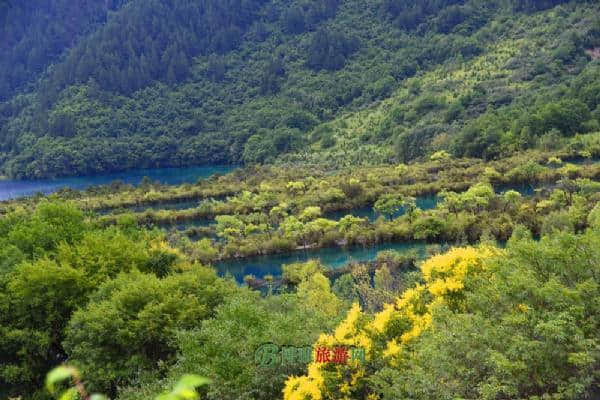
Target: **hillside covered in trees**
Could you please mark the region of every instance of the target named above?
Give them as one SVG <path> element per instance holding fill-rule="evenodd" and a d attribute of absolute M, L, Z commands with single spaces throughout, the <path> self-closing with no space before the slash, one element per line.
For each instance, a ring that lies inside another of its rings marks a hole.
<path fill-rule="evenodd" d="M 278 162 L 329 163 L 334 166 L 415 160 L 442 150 L 458 156 L 500 158 L 528 148 L 558 149 L 566 137 L 600 130 L 598 50 L 600 46 L 599 6 L 593 1 L 378 0 L 367 3 L 356 0 L 218 0 L 41 1 L 0 1 L 0 173 L 13 177 L 42 177 L 93 173 L 143 167 Z"/>
<path fill-rule="evenodd" d="M 600 398 L 600 1 L 587 0 L 0 0 L 0 196 L 0 256 L 0 399 L 19 400 L 458 400 L 594 400 Z M 205 164 L 207 168 L 143 170 L 97 177 L 86 174 Z M 48 181 L 29 178 L 83 175 Z"/>

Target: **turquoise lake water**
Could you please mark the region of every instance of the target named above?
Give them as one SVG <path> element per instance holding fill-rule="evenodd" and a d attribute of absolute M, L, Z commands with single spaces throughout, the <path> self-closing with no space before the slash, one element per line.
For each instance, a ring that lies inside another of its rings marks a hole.
<path fill-rule="evenodd" d="M 90 186 L 108 184 L 118 180 L 127 184 L 138 185 L 145 176 L 154 181 L 174 185 L 186 183 L 192 183 L 217 173 L 226 174 L 237 168 L 230 166 L 210 166 L 206 167 L 166 168 L 136 170 L 111 174 L 42 180 L 10 180 L 0 181 L 0 200 L 32 195 L 39 192 L 47 194 L 65 187 L 76 189 L 84 189 Z M 230 274 L 239 282 L 243 281 L 244 276 L 251 275 L 261 278 L 268 274 L 280 277 L 283 265 L 315 259 L 319 260 L 327 267 L 332 269 L 341 268 L 352 262 L 366 262 L 374 260 L 378 252 L 385 250 L 407 251 L 415 249 L 423 254 L 426 246 L 421 243 L 387 243 L 368 248 L 356 247 L 347 249 L 337 248 L 328 248 L 295 252 L 287 254 L 254 257 L 241 260 L 231 260 L 218 263 L 216 267 L 220 275 Z M 371 206 L 358 209 L 327 213 L 324 217 L 337 220 L 348 214 L 367 218 L 372 221 L 379 217 Z M 435 208 L 439 200 L 437 196 L 417 197 L 417 206 L 424 210 Z M 167 204 L 155 205 L 160 209 L 185 209 L 197 206 L 198 200 Z M 527 197 L 534 193 L 534 188 L 528 185 L 497 187 L 496 192 L 503 192 L 509 189 L 517 190 Z M 213 220 L 206 219 L 199 221 L 190 221 L 178 224 L 177 229 L 184 229 L 193 226 L 206 226 L 212 224 Z M 394 215 L 395 219 L 403 214 L 405 210 L 400 210 Z"/>
<path fill-rule="evenodd" d="M 384 243 L 369 248 L 355 247 L 346 249 L 340 248 L 326 248 L 303 251 L 296 251 L 292 253 L 261 256 L 223 261 L 215 264 L 219 276 L 231 275 L 239 282 L 243 282 L 244 275 L 252 275 L 258 278 L 262 278 L 266 275 L 281 276 L 283 265 L 317 259 L 326 267 L 332 269 L 338 269 L 354 262 L 366 262 L 375 260 L 378 252 L 386 250 L 392 250 L 403 252 L 414 250 L 418 251 L 420 255 L 424 256 L 426 247 L 425 243 Z"/>
<path fill-rule="evenodd" d="M 199 179 L 205 178 L 217 173 L 225 174 L 238 167 L 232 166 L 202 166 L 200 167 L 165 168 L 143 169 L 107 174 L 50 179 L 32 180 L 0 180 L 0 201 L 20 197 L 33 195 L 39 192 L 48 194 L 66 187 L 74 189 L 84 189 L 90 186 L 109 184 L 117 180 L 129 184 L 138 185 L 145 176 L 154 181 L 173 185 L 187 183 L 194 183 Z M 434 207 L 437 200 L 434 195 L 418 199 L 419 207 L 426 210 Z M 582 159 L 568 161 L 575 164 L 590 164 L 600 161 L 597 159 L 588 160 Z M 357 210 L 357 212 L 364 212 L 364 217 L 376 218 L 370 209 Z M 179 204 L 171 206 L 175 209 L 193 208 L 194 204 Z M 534 189 L 524 187 L 522 191 L 523 195 L 530 195 Z"/>
<path fill-rule="evenodd" d="M 281 276 L 283 265 L 317 259 L 325 266 L 332 269 L 341 268 L 352 262 L 366 262 L 374 260 L 378 252 L 385 250 L 393 250 L 401 252 L 416 250 L 422 255 L 424 255 L 426 245 L 422 243 L 386 243 L 367 248 L 357 247 L 347 249 L 339 248 L 327 248 L 303 251 L 296 251 L 290 254 L 279 254 L 254 257 L 236 260 L 230 260 L 219 262 L 215 266 L 220 276 L 230 274 L 239 282 L 243 282 L 244 275 L 252 275 L 258 278 L 262 278 L 266 275 Z M 360 217 L 365 217 L 372 221 L 380 216 L 370 207 L 334 212 L 325 214 L 325 217 L 332 219 L 339 219 L 348 214 Z M 516 190 L 526 197 L 534 194 L 534 187 L 530 185 L 509 185 L 495 188 L 497 193 L 502 193 L 508 190 Z M 438 196 L 426 196 L 417 198 L 417 204 L 421 209 L 426 210 L 435 208 L 439 200 Z M 397 218 L 403 214 L 405 210 L 401 210 L 393 216 Z"/>
<path fill-rule="evenodd" d="M 367 218 L 373 223 L 380 215 L 374 211 L 373 207 L 363 207 L 357 209 L 347 210 L 343 210 L 325 213 L 323 217 L 334 220 L 339 220 L 347 215 L 351 215 L 362 218 Z M 173 225 L 179 230 L 185 230 L 194 227 L 205 227 L 215 224 L 214 219 L 200 219 L 187 221 Z M 526 184 L 521 185 L 508 185 L 495 188 L 497 193 L 502 193 L 508 190 L 515 190 L 526 196 L 532 196 L 534 193 L 534 187 Z M 440 200 L 438 196 L 432 195 L 427 196 L 417 197 L 416 203 L 419 208 L 423 210 L 427 210 L 434 209 Z M 191 208 L 198 202 L 184 202 L 170 205 L 179 209 Z M 397 218 L 403 215 L 405 211 L 401 209 L 393 215 L 393 218 Z M 168 207 L 157 205 L 156 208 L 166 208 Z"/>
<path fill-rule="evenodd" d="M 502 194 L 510 190 L 514 190 L 518 192 L 523 196 L 527 197 L 535 195 L 535 189 L 543 186 L 542 185 L 520 184 L 512 184 L 510 185 L 501 185 L 495 188 L 496 193 Z"/>
<path fill-rule="evenodd" d="M 201 167 L 166 168 L 144 169 L 99 175 L 36 180 L 0 180 L 0 200 L 4 200 L 33 195 L 39 192 L 46 194 L 52 193 L 62 188 L 83 189 L 91 186 L 109 184 L 115 181 L 121 181 L 127 184 L 138 185 L 145 176 L 161 183 L 174 185 L 186 183 L 194 183 L 201 179 L 218 173 L 224 174 L 238 168 L 234 166 L 203 166 Z"/>

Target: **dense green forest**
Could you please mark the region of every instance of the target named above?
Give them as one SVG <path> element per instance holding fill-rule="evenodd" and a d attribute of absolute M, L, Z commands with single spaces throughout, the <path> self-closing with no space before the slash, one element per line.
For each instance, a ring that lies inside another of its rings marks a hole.
<path fill-rule="evenodd" d="M 144 167 L 221 163 L 328 162 L 337 165 L 416 160 L 442 149 L 459 156 L 497 158 L 531 147 L 560 147 L 562 137 L 599 130 L 597 49 L 600 45 L 598 5 L 590 1 L 405 1 L 377 0 L 366 5 L 359 1 L 218 1 L 84 2 L 76 8 L 55 1 L 36 8 L 36 2 L 19 3 L 5 0 L 1 9 L 8 53 L 2 60 L 0 83 L 0 162 L 4 175 L 15 177 L 41 177 L 80 174 Z"/>
<path fill-rule="evenodd" d="M 118 10 L 126 1 L 122 0 L 94 1 L 78 1 L 76 6 L 67 1 L 34 1 L 22 2 L 10 0 L 2 0 L 0 4 L 0 47 L 2 54 L 0 61 L 0 101 L 9 99 L 13 95 L 25 89 L 28 84 L 34 84 L 37 78 L 68 49 L 76 44 L 79 38 L 89 33 L 106 22 L 108 13 Z"/>
<path fill-rule="evenodd" d="M 470 399 L 583 400 L 600 398 L 600 2 L 588 0 L 105 0 L 0 0 L 0 192 L 22 183 L 6 180 L 91 174 L 148 167 L 229 164 L 241 167 L 191 183 L 168 185 L 145 178 L 137 185 L 120 182 L 78 190 L 70 188 L 0 202 L 0 398 L 14 400 L 326 400 Z"/>
<path fill-rule="evenodd" d="M 530 152 L 495 162 L 437 156 L 425 163 L 342 169 L 335 171 L 268 166 L 248 169 L 177 187 L 145 182 L 137 188 L 120 184 L 3 202 L 0 209 L 0 396 L 49 399 L 43 380 L 47 372 L 62 362 L 76 368 L 86 389 L 120 399 L 151 399 L 178 385 L 179 377 L 195 374 L 212 380 L 198 390 L 204 399 L 358 399 L 539 398 L 586 399 L 600 395 L 598 255 L 600 244 L 600 163 L 579 158 L 578 153 L 600 155 L 600 139 L 573 147 L 576 165 L 560 159 L 570 154 Z M 426 253 L 383 251 L 371 262 L 358 262 L 333 272 L 316 260 L 284 266 L 279 276 L 245 277 L 243 284 L 217 275 L 211 266 L 221 260 L 260 254 L 300 252 L 307 248 L 369 246 L 376 242 L 425 243 Z M 255 350 L 267 342 L 287 346 L 357 346 L 366 350 L 364 361 L 341 364 L 294 362 L 265 366 L 256 361 Z M 197 216 L 213 218 L 212 226 L 181 231 L 169 224 Z M 379 216 L 374 222 L 353 214 L 360 206 L 371 205 Z M 168 210 L 167 204 L 196 198 L 198 206 L 189 210 Z M 426 194 L 436 194 L 439 200 L 433 208 L 422 209 L 415 200 Z M 140 212 L 122 210 L 139 204 L 158 208 Z M 70 386 L 67 379 L 52 390 L 59 393 Z M 343 218 L 329 217 L 331 210 L 344 210 Z"/>

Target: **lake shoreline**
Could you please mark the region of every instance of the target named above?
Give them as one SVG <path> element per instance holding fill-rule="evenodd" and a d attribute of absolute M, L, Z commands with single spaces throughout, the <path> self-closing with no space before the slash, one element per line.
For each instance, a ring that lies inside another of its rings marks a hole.
<path fill-rule="evenodd" d="M 216 165 L 212 166 L 196 166 L 177 168 L 133 169 L 128 171 L 105 174 L 89 175 L 55 178 L 25 180 L 27 179 L 6 179 L 0 180 L 0 201 L 13 200 L 33 196 L 39 193 L 47 195 L 65 188 L 76 190 L 84 190 L 90 187 L 109 185 L 115 182 L 120 182 L 137 186 L 147 177 L 152 182 L 159 182 L 166 185 L 173 185 L 192 184 L 217 174 L 224 174 L 229 173 L 239 168 L 239 166 Z"/>

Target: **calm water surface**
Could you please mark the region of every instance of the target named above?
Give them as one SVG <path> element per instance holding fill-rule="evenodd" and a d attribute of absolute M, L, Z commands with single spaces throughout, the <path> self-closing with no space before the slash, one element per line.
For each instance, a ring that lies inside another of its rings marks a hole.
<path fill-rule="evenodd" d="M 258 278 L 263 278 L 265 275 L 282 276 L 282 265 L 300 262 L 305 262 L 312 259 L 319 259 L 323 265 L 331 269 L 337 269 L 343 267 L 352 262 L 366 262 L 375 260 L 378 252 L 386 250 L 395 250 L 401 252 L 406 252 L 412 250 L 418 251 L 421 256 L 424 256 L 426 247 L 425 243 L 386 243 L 367 248 L 361 247 L 355 247 L 347 249 L 339 248 L 325 248 L 313 250 L 301 251 L 297 251 L 287 254 L 279 254 L 253 257 L 236 260 L 230 260 L 219 262 L 215 266 L 220 276 L 231 275 L 239 282 L 243 282 L 244 275 L 252 275 Z"/>
<path fill-rule="evenodd" d="M 204 166 L 202 167 L 162 168 L 133 170 L 129 171 L 99 175 L 36 180 L 0 180 L 0 200 L 5 200 L 20 197 L 33 195 L 39 192 L 46 194 L 54 192 L 62 188 L 83 189 L 91 186 L 108 184 L 118 180 L 127 184 L 138 185 L 145 176 L 156 182 L 174 185 L 186 183 L 195 183 L 199 179 L 206 178 L 217 173 L 224 174 L 238 168 L 234 166 Z"/>

